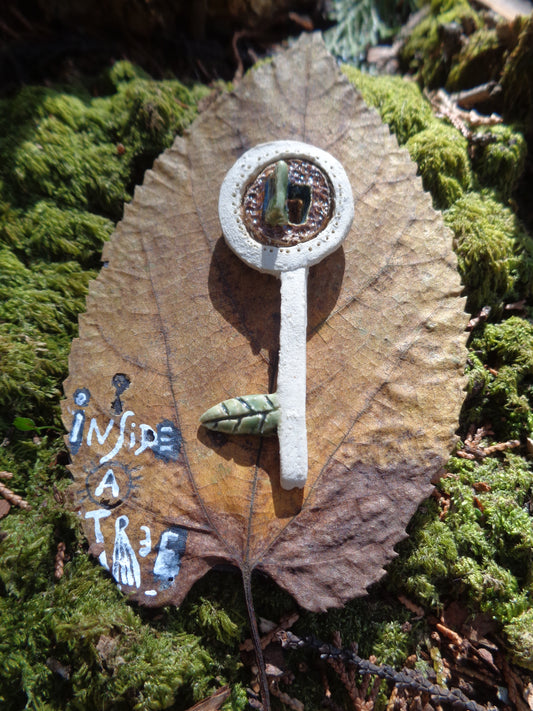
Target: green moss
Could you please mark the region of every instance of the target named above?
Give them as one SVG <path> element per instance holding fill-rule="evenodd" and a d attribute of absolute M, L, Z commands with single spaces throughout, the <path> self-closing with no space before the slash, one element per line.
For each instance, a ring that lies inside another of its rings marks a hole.
<path fill-rule="evenodd" d="M 501 43 L 497 29 L 482 27 L 472 34 L 454 60 L 454 64 L 450 70 L 446 83 L 446 90 L 451 91 L 458 91 L 476 86 L 485 82 L 498 79 L 500 73 L 504 48 Z"/>
<path fill-rule="evenodd" d="M 146 167 L 194 117 L 196 102 L 209 91 L 203 87 L 189 89 L 176 80 L 154 82 L 126 62 L 121 62 L 110 71 L 109 78 L 113 93 L 109 96 L 93 99 L 88 92 L 75 95 L 52 89 L 26 88 L 14 99 L 0 101 L 0 148 L 4 161 L 0 171 L 10 197 L 20 199 L 20 192 L 31 202 L 37 197 L 51 198 L 58 206 L 85 209 L 117 219 L 121 213 L 123 201 L 127 199 L 138 169 Z"/>
<path fill-rule="evenodd" d="M 466 10 L 466 9 L 462 0 L 456 1 L 458 0 L 430 0 L 429 5 L 432 14 L 437 16 L 453 11 L 458 12 L 462 12 Z"/>
<path fill-rule="evenodd" d="M 0 599 L 3 628 L 0 650 L 4 666 L 0 673 L 0 695 L 7 709 L 22 708 L 25 695 L 31 708 L 49 702 L 51 708 L 82 709 L 92 708 L 135 709 L 165 709 L 173 704 L 178 690 L 191 688 L 185 692 L 189 701 L 201 699 L 214 687 L 212 674 L 218 670 L 196 636 L 153 631 L 134 610 L 126 605 L 112 582 L 83 555 L 76 554 L 65 567 L 65 575 L 59 583 L 51 584 L 53 557 L 48 545 L 49 531 L 42 528 L 42 513 L 27 517 L 21 527 L 39 526 L 42 534 L 11 537 L 4 545 L 3 565 L 16 566 L 19 575 L 28 578 L 28 570 L 32 572 L 32 595 L 14 597 L 11 583 L 7 581 L 7 594 Z M 27 566 L 26 571 L 16 564 L 21 557 Z M 20 690 L 13 699 L 12 689 Z M 48 568 L 48 586 L 44 581 Z"/>
<path fill-rule="evenodd" d="M 56 419 L 58 400 L 61 393 L 61 380 L 65 372 L 67 355 L 71 339 L 76 333 L 76 316 L 84 307 L 87 284 L 95 273 L 83 271 L 76 262 L 65 262 L 53 265 L 38 259 L 28 268 L 11 252 L 5 248 L 0 248 L 0 261 L 2 265 L 2 277 L 0 283 L 1 320 L 0 327 L 0 353 L 2 360 L 2 369 L 0 373 L 0 422 L 6 427 L 16 415 L 32 416 L 42 424 L 50 424 Z"/>
<path fill-rule="evenodd" d="M 230 644 L 231 642 L 239 639 L 242 627 L 245 623 L 245 618 L 240 614 L 239 619 L 240 625 L 236 623 L 220 605 L 220 604 L 205 597 L 201 597 L 198 602 L 192 604 L 190 611 L 194 617 L 203 633 L 211 637 L 224 644 Z"/>
<path fill-rule="evenodd" d="M 420 84 L 431 89 L 445 86 L 449 91 L 471 88 L 493 80 L 497 81 L 501 88 L 501 95 L 493 98 L 489 104 L 509 122 L 518 122 L 530 127 L 533 115 L 533 19 L 529 16 L 516 17 L 512 22 L 502 21 L 496 26 L 480 13 L 476 13 L 465 0 L 451 0 L 445 3 L 433 2 L 426 6 L 427 14 L 413 29 L 401 51 L 402 69 L 415 76 Z"/>
<path fill-rule="evenodd" d="M 245 709 L 249 709 L 248 698 L 245 687 L 241 684 L 234 684 L 231 689 L 231 698 L 221 707 L 222 711 L 245 711 Z"/>
<path fill-rule="evenodd" d="M 54 116 L 42 120 L 34 140 L 22 142 L 13 153 L 13 174 L 16 179 L 18 188 L 24 196 L 34 195 L 55 200 L 61 206 L 88 210 L 119 218 L 119 213 L 113 214 L 113 206 L 120 204 L 127 198 L 126 186 L 129 168 L 117 153 L 116 147 L 109 143 L 95 144 L 91 135 L 73 130 Z"/>
<path fill-rule="evenodd" d="M 472 183 L 472 175 L 468 156 L 466 139 L 455 129 L 444 124 L 435 122 L 428 128 L 418 133 L 409 139 L 406 146 L 411 156 L 418 164 L 425 189 L 432 193 L 436 207 L 443 209 L 449 207 L 462 196 L 463 192 L 469 189 Z"/>
<path fill-rule="evenodd" d="M 197 100 L 208 91 L 204 87 L 189 89 L 174 80 L 155 82 L 125 61 L 110 70 L 107 82 L 111 95 L 95 98 L 78 88 L 75 94 L 51 88 L 25 88 L 14 98 L 0 101 L 0 251 L 2 270 L 0 285 L 0 351 L 3 365 L 0 377 L 0 421 L 5 427 L 17 415 L 31 416 L 40 424 L 51 424 L 57 416 L 57 410 L 70 342 L 76 334 L 77 314 L 83 310 L 88 281 L 95 276 L 103 243 L 113 231 L 113 221 L 121 216 L 124 200 L 129 200 L 132 188 L 152 161 L 194 117 Z"/>
<path fill-rule="evenodd" d="M 380 626 L 375 639 L 372 652 L 380 662 L 378 663 L 387 664 L 400 668 L 404 664 L 409 652 L 410 642 L 410 635 L 405 626 L 398 620 L 390 620 Z"/>
<path fill-rule="evenodd" d="M 37 92 L 41 102 L 31 121 L 20 127 L 14 140 L 11 132 L 0 144 L 0 150 L 7 158 L 3 175 L 12 178 L 12 192 L 22 193 L 28 202 L 38 197 L 52 200 L 60 207 L 88 210 L 115 219 L 120 217 L 124 200 L 129 199 L 132 178 L 137 179 L 137 170 L 144 170 L 162 150 L 170 144 L 176 132 L 182 129 L 193 118 L 195 101 L 205 92 L 191 92 L 177 81 L 157 82 L 137 78 L 118 85 L 118 91 L 110 97 L 85 100 L 50 90 L 45 94 Z M 21 109 L 4 101 L 0 127 L 12 123 Z"/>
<path fill-rule="evenodd" d="M 435 121 L 431 107 L 416 84 L 398 77 L 383 76 L 379 77 L 372 77 L 353 67 L 344 64 L 342 70 L 349 80 L 361 93 L 366 103 L 377 108 L 383 121 L 389 124 L 392 132 L 396 134 L 400 145 L 404 144 L 410 137 L 427 128 Z"/>
<path fill-rule="evenodd" d="M 454 57 L 460 50 L 460 43 L 451 41 L 446 37 L 446 28 L 455 26 L 457 32 L 472 31 L 482 26 L 479 16 L 465 0 L 451 0 L 447 2 L 431 2 L 429 13 L 413 30 L 401 51 L 401 57 L 403 65 L 425 86 L 432 88 L 445 84 Z"/>
<path fill-rule="evenodd" d="M 520 665 L 533 671 L 533 609 L 530 608 L 505 626 L 504 630 L 515 661 Z"/>
<path fill-rule="evenodd" d="M 451 502 L 449 512 L 440 519 L 442 510 L 434 499 L 424 503 L 410 525 L 410 538 L 399 546 L 400 557 L 392 564 L 386 584 L 393 595 L 401 590 L 431 609 L 443 608 L 453 598 L 467 603 L 473 612 L 486 611 L 502 624 L 514 660 L 531 668 L 531 638 L 523 632 L 531 625 L 531 595 L 533 531 L 529 505 L 533 491 L 533 476 L 529 462 L 518 455 L 506 454 L 479 462 L 452 457 L 448 466 L 449 474 L 438 486 Z M 482 306 L 491 306 L 491 321 L 502 317 L 504 304 L 532 297 L 533 242 L 507 202 L 524 170 L 526 147 L 521 131 L 505 125 L 476 130 L 478 140 L 470 146 L 456 129 L 436 119 L 416 85 L 397 78 L 371 77 L 349 68 L 342 69 L 409 150 L 436 205 L 445 208 L 444 219 L 455 234 L 454 243 L 471 313 L 477 313 Z M 526 438 L 533 430 L 533 325 L 525 318 L 512 317 L 506 321 L 478 327 L 473 333 L 468 362 L 468 396 L 461 418 L 462 433 L 470 426 L 491 425 L 495 433 L 483 443 Z M 433 87 L 443 83 L 451 69 L 450 82 L 466 87 L 479 72 L 492 73 L 504 60 L 495 32 L 481 32 L 481 19 L 462 2 L 431 2 L 430 13 L 407 42 L 405 54 L 420 82 Z M 530 26 L 524 22 L 520 50 L 511 55 L 523 74 L 513 80 L 528 92 L 524 72 L 531 60 Z M 447 47 L 443 26 L 451 21 L 459 22 L 462 32 L 472 36 L 464 51 Z M 369 634 L 360 621 L 343 618 L 338 628 L 352 629 L 356 640 Z M 530 100 L 521 93 L 520 117 L 528 115 Z M 370 619 L 376 616 L 375 610 L 366 613 Z"/>
<path fill-rule="evenodd" d="M 113 222 L 105 218 L 86 211 L 58 208 L 52 200 L 40 200 L 25 211 L 19 210 L 8 217 L 2 224 L 0 238 L 8 245 L 28 260 L 43 259 L 60 262 L 75 259 L 82 267 L 95 267 L 104 242 L 111 234 L 114 228 Z"/>
<path fill-rule="evenodd" d="M 413 616 L 397 599 L 398 589 L 390 596 L 381 584 L 373 587 L 369 595 L 365 598 L 350 601 L 341 609 L 330 610 L 327 614 L 316 614 L 300 611 L 300 618 L 293 628 L 296 633 L 303 636 L 313 635 L 326 642 L 333 643 L 338 632 L 341 636 L 342 647 L 355 649 L 361 657 L 366 658 L 375 655 L 379 663 L 391 665 L 398 669 L 404 665 L 406 658 L 418 645 L 427 633 L 423 622 L 409 623 Z M 306 708 L 315 709 L 321 706 L 323 699 L 323 685 L 315 670 L 316 652 L 310 656 L 309 670 L 302 673 L 302 652 L 297 651 L 288 655 L 288 662 L 295 675 L 295 680 L 291 685 L 289 693 L 303 702 Z M 345 691 L 337 676 L 332 672 L 328 674 L 333 697 L 339 705 L 344 697 Z M 388 696 L 380 697 L 378 708 L 384 707 Z M 346 708 L 350 707 L 350 699 L 346 697 Z M 291 612 L 296 608 L 293 602 Z"/>
<path fill-rule="evenodd" d="M 501 125 L 478 131 L 473 161 L 469 156 L 469 147 L 466 140 L 456 129 L 444 122 L 435 118 L 431 107 L 416 84 L 398 77 L 372 77 L 353 67 L 345 65 L 342 70 L 351 83 L 360 91 L 365 102 L 378 110 L 383 121 L 387 122 L 401 145 L 406 144 L 411 156 L 418 164 L 425 188 L 431 192 L 436 206 L 442 208 L 449 207 L 474 185 L 476 179 L 484 186 L 489 186 L 498 192 L 502 199 L 509 198 L 524 170 L 527 147 L 521 132 L 508 126 Z"/>
<path fill-rule="evenodd" d="M 423 96 L 418 86 L 399 77 L 371 77 L 354 68 L 344 66 L 343 71 L 347 77 L 361 93 L 364 99 L 368 104 L 377 108 L 382 118 L 396 135 L 400 144 L 404 144 L 418 165 L 425 189 L 431 192 L 436 208 L 448 208 L 472 186 L 473 178 L 466 139 L 454 128 L 435 118 L 430 105 Z"/>
<path fill-rule="evenodd" d="M 408 556 L 395 564 L 391 569 L 392 581 L 399 583 L 400 579 L 396 577 L 396 572 L 400 573 L 400 578 L 407 574 L 406 588 L 410 594 L 432 607 L 439 605 L 442 591 L 446 586 L 451 566 L 456 562 L 458 556 L 456 543 L 452 532 L 439 520 L 435 518 L 436 505 L 432 503 L 418 512 L 412 524 L 413 530 L 410 541 L 412 546 L 405 547 L 409 552 Z"/>
<path fill-rule="evenodd" d="M 533 241 L 525 231 L 515 214 L 489 194 L 469 193 L 460 198 L 445 214 L 445 221 L 455 234 L 454 246 L 458 257 L 460 272 L 468 294 L 467 308 L 474 313 L 487 304 L 492 307 L 501 313 L 502 303 L 530 296 L 533 276 Z"/>
<path fill-rule="evenodd" d="M 504 65 L 501 78 L 501 84 L 504 98 L 503 102 L 505 119 L 511 121 L 519 121 L 530 127 L 530 132 L 533 119 L 533 16 L 514 19 L 514 24 L 519 36 L 518 41 Z"/>
<path fill-rule="evenodd" d="M 69 709 L 159 709 L 171 707 L 185 709 L 217 688 L 228 678 L 235 680 L 238 670 L 236 646 L 241 627 L 215 604 L 195 603 L 203 613 L 203 623 L 191 632 L 191 609 L 160 611 L 156 620 L 151 613 L 130 606 L 107 573 L 84 552 L 77 514 L 63 505 L 70 479 L 64 468 L 54 463 L 61 450 L 61 440 L 51 444 L 45 436 L 40 443 L 19 439 L 0 449 L 0 468 L 14 472 L 9 487 L 28 499 L 32 506 L 30 512 L 14 509 L 1 524 L 6 537 L 0 546 L 0 616 L 2 623 L 0 642 L 0 705 L 7 711 L 30 708 Z M 67 554 L 62 580 L 54 581 L 54 558 L 58 541 L 66 542 Z M 226 633 L 224 655 L 217 645 L 210 645 L 198 633 L 220 628 Z M 237 687 L 233 709 L 241 708 Z"/>
<path fill-rule="evenodd" d="M 402 560 L 395 563 L 392 570 L 392 581 L 406 589 L 409 594 L 431 607 L 437 607 L 450 598 L 467 598 L 472 608 L 488 612 L 504 625 L 520 615 L 531 606 L 527 586 L 532 574 L 533 525 L 528 511 L 524 509 L 533 488 L 533 475 L 525 461 L 519 456 L 508 454 L 503 462 L 492 458 L 480 464 L 473 461 L 456 458 L 450 459 L 448 476 L 441 480 L 439 487 L 443 493 L 450 497 L 450 510 L 441 520 L 437 516 L 437 506 L 433 501 L 423 509 L 412 523 L 411 538 L 402 545 Z"/>
<path fill-rule="evenodd" d="M 107 75 L 107 77 L 114 89 L 117 89 L 122 84 L 130 82 L 136 79 L 150 80 L 149 75 L 141 68 L 130 63 L 129 61 L 122 60 L 116 62 L 110 69 Z"/>
<path fill-rule="evenodd" d="M 503 323 L 486 325 L 482 331 L 476 334 L 471 342 L 472 355 L 470 356 L 469 419 L 474 422 L 491 423 L 498 437 L 506 439 L 511 438 L 522 438 L 530 435 L 533 423 L 531 408 L 533 404 L 533 325 L 530 321 L 517 317 L 512 317 Z M 490 366 L 490 371 L 483 366 Z"/>
<path fill-rule="evenodd" d="M 473 167 L 480 182 L 484 186 L 490 186 L 499 192 L 504 200 L 508 199 L 514 190 L 524 170 L 527 151 L 527 145 L 522 133 L 507 125 L 498 125 L 487 129 L 478 131 L 477 135 L 480 140 L 475 150 L 473 161 Z M 483 137 L 488 138 L 487 142 L 483 142 Z"/>
<path fill-rule="evenodd" d="M 330 642 L 333 631 L 341 631 L 344 646 L 349 647 L 352 642 L 358 643 L 358 654 L 366 658 L 372 655 L 378 657 L 380 663 L 390 664 L 399 668 L 404 662 L 409 650 L 413 645 L 413 639 L 417 637 L 418 630 L 406 628 L 405 623 L 410 617 L 410 613 L 394 598 L 388 600 L 386 594 L 352 601 L 346 604 L 344 608 L 330 611 L 326 614 L 318 614 L 304 613 L 295 627 L 303 635 L 314 634 L 320 639 Z"/>

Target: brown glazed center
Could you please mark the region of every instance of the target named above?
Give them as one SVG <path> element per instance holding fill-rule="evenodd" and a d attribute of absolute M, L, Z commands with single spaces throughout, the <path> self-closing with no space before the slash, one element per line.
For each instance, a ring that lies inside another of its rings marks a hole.
<path fill-rule="evenodd" d="M 265 206 L 267 185 L 275 169 L 275 162 L 266 167 L 245 190 L 242 203 L 242 219 L 249 233 L 257 241 L 268 246 L 290 247 L 310 240 L 325 228 L 331 217 L 334 207 L 333 191 L 328 179 L 316 165 L 306 160 L 287 159 L 289 183 L 287 202 L 289 220 L 287 224 L 279 225 L 268 224 L 265 220 Z"/>

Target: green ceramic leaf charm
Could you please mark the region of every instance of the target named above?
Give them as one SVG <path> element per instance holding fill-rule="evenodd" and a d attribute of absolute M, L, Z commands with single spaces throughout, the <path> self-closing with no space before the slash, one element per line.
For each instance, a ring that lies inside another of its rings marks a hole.
<path fill-rule="evenodd" d="M 269 435 L 275 433 L 279 419 L 279 406 L 276 392 L 269 394 L 256 394 L 227 399 L 208 409 L 200 418 L 201 424 L 209 429 L 230 434 L 250 434 Z"/>

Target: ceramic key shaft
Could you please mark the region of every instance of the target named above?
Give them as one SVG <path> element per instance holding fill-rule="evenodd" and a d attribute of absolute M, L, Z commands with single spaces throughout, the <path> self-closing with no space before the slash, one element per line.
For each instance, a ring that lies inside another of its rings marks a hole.
<path fill-rule="evenodd" d="M 307 267 L 280 273 L 281 287 L 280 342 L 277 387 L 277 391 L 280 407 L 280 423 L 278 427 L 280 450 L 281 486 L 285 489 L 304 486 L 307 478 L 308 466 L 306 416 L 306 346 L 307 324 Z"/>

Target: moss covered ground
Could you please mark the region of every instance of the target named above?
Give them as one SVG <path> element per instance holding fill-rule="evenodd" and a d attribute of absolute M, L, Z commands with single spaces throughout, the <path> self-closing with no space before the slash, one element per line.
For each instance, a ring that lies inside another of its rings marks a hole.
<path fill-rule="evenodd" d="M 31 510 L 13 508 L 1 522 L 0 563 L 0 708 L 5 709 L 185 709 L 227 682 L 233 690 L 225 709 L 245 709 L 249 670 L 241 666 L 238 645 L 248 632 L 240 579 L 228 573 L 211 573 L 195 587 L 181 608 L 149 611 L 128 604 L 104 570 L 91 559 L 75 518 L 65 502 L 69 478 L 58 414 L 70 343 L 77 330 L 77 315 L 84 310 L 87 285 L 99 266 L 99 255 L 135 186 L 154 159 L 193 118 L 206 87 L 186 86 L 175 80 L 154 81 L 127 62 L 119 62 L 101 77 L 61 87 L 27 87 L 0 102 L 0 350 L 2 366 L 0 374 L 0 468 L 14 475 L 3 483 L 31 504 Z M 533 549 L 533 472 L 525 445 L 533 427 L 532 237 L 518 218 L 512 196 L 524 166 L 526 147 L 523 126 L 531 108 L 524 97 L 517 120 L 499 127 L 482 150 L 474 152 L 459 131 L 435 116 L 416 83 L 399 78 L 371 77 L 349 66 L 344 71 L 416 160 L 424 183 L 451 229 L 471 314 L 490 305 L 490 316 L 474 328 L 469 344 L 467 400 L 458 427 L 464 442 L 470 427 L 492 426 L 483 444 L 518 439 L 521 447 L 472 460 L 453 455 L 438 488 L 439 496 L 422 505 L 386 579 L 363 598 L 325 615 L 302 614 L 295 630 L 329 640 L 337 629 L 345 642 L 358 642 L 360 655 L 401 667 L 407 657 L 428 648 L 429 627 L 424 619 L 412 623 L 412 613 L 396 599 L 402 593 L 431 614 L 438 614 L 453 600 L 460 601 L 472 615 L 488 614 L 496 625 L 509 658 L 533 671 L 532 553 Z M 254 590 L 258 615 L 275 621 L 295 607 L 292 600 L 267 580 L 257 579 Z M 324 691 L 314 670 L 307 670 L 295 652 L 290 661 L 299 673 L 291 691 L 311 709 L 318 708 Z M 466 4 L 435 6 L 428 20 L 428 37 L 437 36 L 439 14 L 463 12 L 475 32 L 483 25 Z M 452 68 L 436 55 L 425 79 L 445 83 Z M 53 576 L 58 542 L 67 544 L 62 579 Z M 15 417 L 31 418 L 27 432 L 12 427 Z M 490 51 L 490 41 L 479 43 L 479 52 Z"/>

